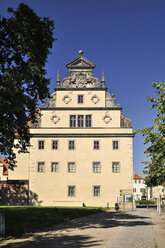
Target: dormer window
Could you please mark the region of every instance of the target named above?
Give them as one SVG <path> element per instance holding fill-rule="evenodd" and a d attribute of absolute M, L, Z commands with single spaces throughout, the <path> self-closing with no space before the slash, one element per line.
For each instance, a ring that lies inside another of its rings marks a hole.
<path fill-rule="evenodd" d="M 78 95 L 78 104 L 80 104 L 84 103 L 84 95 Z"/>

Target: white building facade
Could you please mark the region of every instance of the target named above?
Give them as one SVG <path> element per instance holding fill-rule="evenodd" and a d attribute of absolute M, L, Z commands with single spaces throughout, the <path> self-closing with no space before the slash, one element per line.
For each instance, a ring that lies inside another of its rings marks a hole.
<path fill-rule="evenodd" d="M 105 84 L 104 74 L 103 73 L 101 81 L 93 76 L 93 70 L 96 65 L 85 58 L 81 50 L 78 57 L 67 65 L 69 76 L 64 78 L 61 82 L 59 72 L 57 78 L 57 85 L 54 92 L 48 100 L 47 106 L 43 105 L 40 109 L 40 116 L 36 125 L 31 126 L 30 130 L 31 136 L 31 146 L 28 154 L 21 154 L 17 156 L 18 164 L 14 172 L 9 172 L 9 179 L 22 180 L 29 180 L 29 192 L 34 193 L 38 196 L 40 205 L 63 206 L 113 206 L 117 201 L 122 204 L 123 199 L 127 199 L 124 194 L 133 195 L 133 165 L 132 142 L 134 136 L 132 130 L 132 124 L 130 120 L 123 116 L 121 105 L 115 105 L 115 98 L 113 94 L 108 93 Z"/>

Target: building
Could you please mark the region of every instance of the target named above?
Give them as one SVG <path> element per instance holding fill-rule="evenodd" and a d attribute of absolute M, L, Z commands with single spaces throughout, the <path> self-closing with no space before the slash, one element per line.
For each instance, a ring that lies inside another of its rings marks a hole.
<path fill-rule="evenodd" d="M 129 202 L 133 193 L 133 165 L 132 142 L 134 136 L 132 132 L 132 122 L 122 114 L 122 108 L 119 104 L 115 106 L 115 96 L 107 92 L 105 85 L 104 72 L 101 81 L 97 78 L 93 76 L 93 70 L 96 65 L 85 58 L 82 51 L 79 51 L 79 56 L 75 59 L 66 65 L 68 69 L 69 76 L 60 81 L 60 76 L 59 71 L 57 77 L 57 83 L 55 91 L 47 101 L 47 105 L 43 105 L 40 109 L 40 116 L 37 123 L 30 127 L 31 141 L 31 145 L 27 154 L 18 154 L 17 157 L 18 164 L 14 171 L 10 171 L 7 180 L 28 181 L 29 198 L 30 204 L 35 204 L 57 206 L 113 206 L 118 201 L 121 205 L 123 201 Z"/>
<path fill-rule="evenodd" d="M 134 197 L 136 201 L 139 200 L 141 200 L 143 195 L 144 196 L 147 198 L 148 197 L 146 184 L 144 182 L 143 176 L 142 178 L 140 174 L 134 174 L 133 179 L 133 187 Z"/>
<path fill-rule="evenodd" d="M 164 201 L 165 196 L 164 193 L 165 191 L 165 187 L 161 186 L 149 187 L 148 188 L 144 181 L 144 178 L 139 174 L 134 174 L 133 179 L 133 187 L 134 197 L 135 201 L 141 200 L 143 195 L 144 199 L 157 201 L 157 197 L 158 199 L 160 195 L 161 203 L 163 199 Z"/>

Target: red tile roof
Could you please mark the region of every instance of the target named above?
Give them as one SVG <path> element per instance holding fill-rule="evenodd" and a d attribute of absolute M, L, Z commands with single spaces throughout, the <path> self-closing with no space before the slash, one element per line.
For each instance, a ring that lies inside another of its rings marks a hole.
<path fill-rule="evenodd" d="M 3 175 L 8 175 L 8 166 L 9 166 L 7 162 L 9 161 L 5 158 L 0 158 L 0 163 L 4 164 L 3 165 Z"/>
<path fill-rule="evenodd" d="M 133 179 L 144 179 L 139 175 L 141 174 L 134 174 Z"/>

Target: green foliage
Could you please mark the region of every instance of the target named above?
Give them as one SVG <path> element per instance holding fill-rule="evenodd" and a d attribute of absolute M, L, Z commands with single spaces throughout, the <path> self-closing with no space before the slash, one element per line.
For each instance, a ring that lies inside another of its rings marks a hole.
<path fill-rule="evenodd" d="M 146 174 L 145 183 L 149 186 L 155 186 L 162 185 L 165 181 L 165 82 L 161 82 L 159 83 L 153 82 L 153 86 L 156 90 L 155 97 L 152 97 L 148 96 L 147 99 L 148 101 L 152 102 L 152 104 L 151 109 L 156 108 L 157 112 L 157 116 L 153 120 L 153 125 L 150 127 L 146 128 L 142 130 L 138 129 L 135 133 L 141 132 L 143 136 L 146 136 L 144 144 L 148 144 L 149 145 L 145 152 L 150 159 L 149 161 L 142 162 L 146 165 L 144 169 L 144 174 Z"/>
<path fill-rule="evenodd" d="M 154 201 L 150 200 L 140 200 L 136 202 L 136 204 L 143 205 L 143 204 L 146 205 L 150 205 L 148 204 L 153 205 L 156 203 Z"/>
<path fill-rule="evenodd" d="M 16 129 L 19 136 L 16 148 L 18 148 L 20 152 L 26 152 L 26 146 L 29 144 L 28 121 L 36 122 L 36 109 L 38 100 L 42 101 L 49 95 L 48 90 L 48 85 L 51 81 L 46 76 L 45 64 L 46 64 L 48 56 L 54 40 L 53 36 L 54 22 L 45 17 L 43 18 L 38 17 L 35 12 L 26 5 L 21 3 L 16 10 L 8 7 L 8 12 L 11 16 L 7 19 L 1 16 L 0 19 L 0 117 L 1 121 L 0 128 L 0 152 L 8 157 L 11 168 L 15 160 L 15 155 L 13 151 Z"/>
<path fill-rule="evenodd" d="M 6 206 L 0 206 L 0 211 L 4 211 L 5 215 L 6 225 L 6 238 L 10 236 L 14 237 L 15 236 L 20 236 L 26 233 L 41 230 L 47 227 L 49 227 L 60 223 L 65 221 L 87 215 L 94 214 L 103 211 L 105 211 L 101 208 L 91 207 L 92 208 L 84 207 L 73 207 L 75 208 L 67 207 L 39 207 L 17 206 L 11 206 L 4 207 Z"/>

